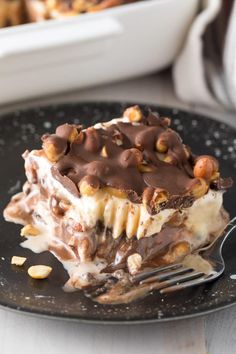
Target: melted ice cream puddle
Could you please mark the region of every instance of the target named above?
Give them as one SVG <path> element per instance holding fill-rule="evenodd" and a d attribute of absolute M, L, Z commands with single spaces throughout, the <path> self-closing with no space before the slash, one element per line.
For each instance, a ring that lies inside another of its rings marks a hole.
<path fill-rule="evenodd" d="M 208 275 L 213 273 L 214 271 L 212 266 L 208 261 L 203 258 L 198 254 L 189 254 L 183 259 L 182 264 L 187 267 L 195 270 L 195 271 L 203 273 Z"/>

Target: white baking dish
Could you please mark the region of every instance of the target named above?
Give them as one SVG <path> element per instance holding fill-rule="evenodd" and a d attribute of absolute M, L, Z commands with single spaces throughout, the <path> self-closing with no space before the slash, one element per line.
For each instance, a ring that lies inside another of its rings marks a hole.
<path fill-rule="evenodd" d="M 174 59 L 182 44 L 188 28 L 197 9 L 198 0 L 147 0 L 110 9 L 98 13 L 81 15 L 65 20 L 51 20 L 39 23 L 23 25 L 0 30 L 0 104 L 52 93 L 75 89 L 136 76 L 161 69 L 169 65 Z"/>

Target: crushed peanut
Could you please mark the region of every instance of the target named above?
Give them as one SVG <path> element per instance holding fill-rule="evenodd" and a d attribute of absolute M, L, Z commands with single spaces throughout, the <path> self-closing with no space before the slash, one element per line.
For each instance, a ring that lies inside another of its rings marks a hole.
<path fill-rule="evenodd" d="M 76 143 L 78 144 L 82 144 L 84 139 L 84 134 L 81 130 L 80 132 L 76 138 Z"/>
<path fill-rule="evenodd" d="M 121 139 L 116 139 L 115 142 L 118 146 L 121 146 L 123 143 Z"/>
<path fill-rule="evenodd" d="M 174 160 L 172 156 L 168 155 L 164 158 L 164 162 L 171 164 L 175 163 L 174 162 Z"/>
<path fill-rule="evenodd" d="M 74 126 L 71 131 L 69 137 L 68 135 L 68 140 L 70 143 L 76 140 L 78 140 L 76 139 L 80 136 L 79 135 L 78 131 Z"/>
<path fill-rule="evenodd" d="M 190 195 L 193 195 L 196 199 L 201 197 L 205 195 L 206 194 L 209 187 L 209 186 L 206 181 L 202 178 L 194 178 L 189 188 Z"/>
<path fill-rule="evenodd" d="M 11 264 L 14 265 L 19 266 L 23 266 L 23 265 L 25 262 L 27 258 L 26 257 L 14 256 L 13 256 L 11 260 Z"/>
<path fill-rule="evenodd" d="M 127 198 L 127 193 L 126 195 L 125 191 L 110 187 L 105 187 L 103 190 L 109 194 L 118 198 L 122 198 L 123 199 Z"/>
<path fill-rule="evenodd" d="M 106 146 L 103 146 L 102 150 L 101 151 L 101 156 L 105 158 L 109 157 L 108 156 Z"/>
<path fill-rule="evenodd" d="M 142 258 L 140 254 L 136 253 L 130 255 L 127 260 L 127 264 L 129 272 L 132 275 L 136 274 L 140 269 L 142 264 Z"/>

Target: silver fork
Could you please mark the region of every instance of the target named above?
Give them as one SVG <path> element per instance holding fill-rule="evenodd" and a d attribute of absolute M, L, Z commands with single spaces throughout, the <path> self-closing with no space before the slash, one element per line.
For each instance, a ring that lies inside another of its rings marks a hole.
<path fill-rule="evenodd" d="M 156 268 L 149 271 L 144 271 L 139 273 L 132 278 L 132 282 L 135 284 L 146 285 L 154 283 L 156 284 L 153 288 L 160 290 L 161 294 L 171 292 L 202 284 L 215 280 L 225 271 L 225 264 L 222 253 L 223 244 L 236 227 L 236 216 L 226 226 L 222 235 L 217 238 L 210 246 L 198 250 L 197 254 L 200 254 L 202 258 L 207 260 L 213 266 L 213 271 L 208 274 L 192 269 L 194 268 L 187 267 L 180 263 Z"/>

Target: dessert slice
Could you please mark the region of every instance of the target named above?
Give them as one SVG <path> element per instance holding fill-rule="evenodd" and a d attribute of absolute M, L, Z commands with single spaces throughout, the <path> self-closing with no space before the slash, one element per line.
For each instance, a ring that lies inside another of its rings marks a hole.
<path fill-rule="evenodd" d="M 68 0 L 25 0 L 26 5 L 28 12 L 30 22 L 34 22 L 39 21 L 46 19 L 53 19 L 66 17 L 89 12 L 95 12 L 99 11 L 116 6 L 135 1 L 136 0 L 74 0 L 70 1 Z"/>
<path fill-rule="evenodd" d="M 221 178 L 217 160 L 211 156 L 194 156 L 189 147 L 183 144 L 178 134 L 170 128 L 170 118 L 162 118 L 150 111 L 144 113 L 137 105 L 126 110 L 123 117 L 85 129 L 80 126 L 67 124 L 59 126 L 54 134 L 47 134 L 42 137 L 43 145 L 41 150 L 26 151 L 24 155 L 27 180 L 23 187 L 23 191 L 13 197 L 4 212 L 5 219 L 25 225 L 20 234 L 27 239 L 21 245 L 37 252 L 49 250 L 60 260 L 68 271 L 70 278 L 66 286 L 75 289 L 88 289 L 106 281 L 107 293 L 97 297 L 97 301 L 114 303 L 133 300 L 135 292 L 140 295 L 140 289 L 134 289 L 130 282 L 131 276 L 142 270 L 179 261 L 195 250 L 209 243 L 221 233 L 228 221 L 228 215 L 224 210 L 222 204 L 224 190 L 231 186 L 231 180 Z"/>

